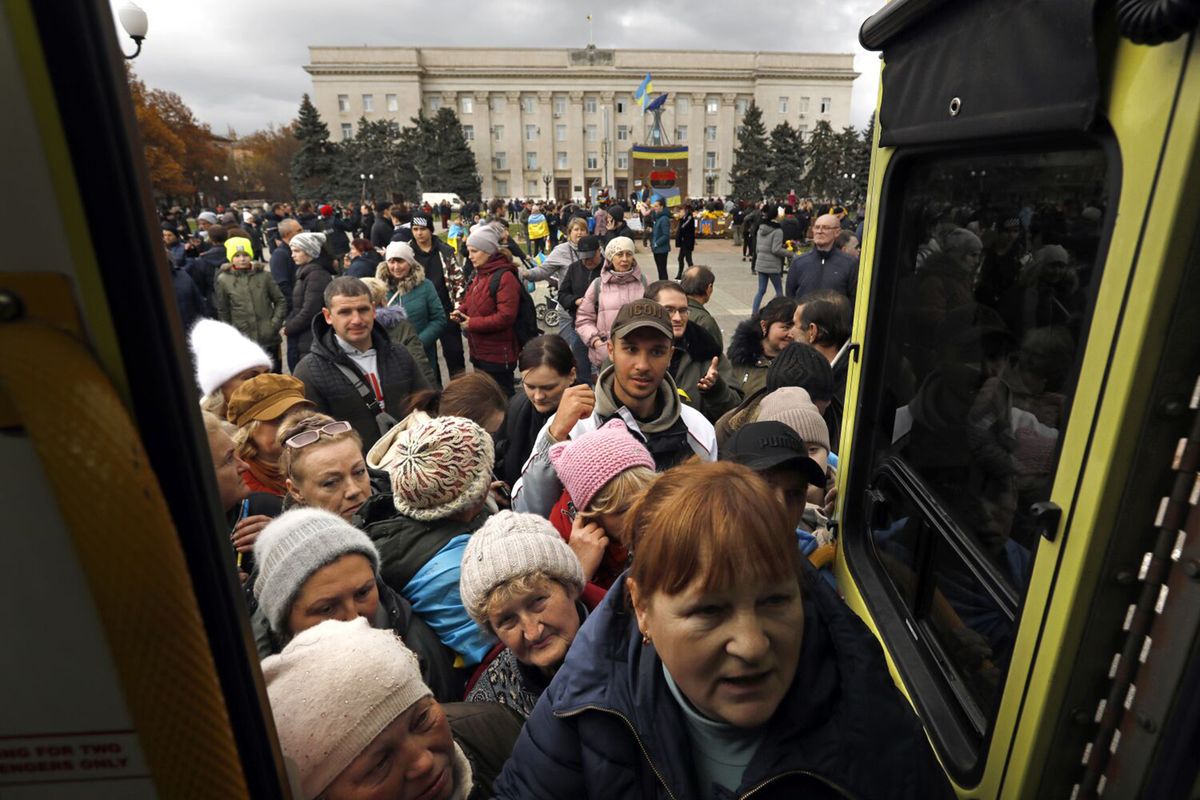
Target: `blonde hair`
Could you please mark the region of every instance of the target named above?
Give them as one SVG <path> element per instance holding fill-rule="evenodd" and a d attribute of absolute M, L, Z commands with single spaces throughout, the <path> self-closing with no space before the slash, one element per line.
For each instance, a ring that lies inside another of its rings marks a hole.
<path fill-rule="evenodd" d="M 367 277 L 359 279 L 369 288 L 371 300 L 376 306 L 381 306 L 386 302 L 386 298 L 388 287 L 384 280 L 376 277 Z"/>
<path fill-rule="evenodd" d="M 361 450 L 362 440 L 359 434 L 352 428 L 348 432 L 331 436 L 324 436 L 317 442 L 303 448 L 293 448 L 286 446 L 286 441 L 296 435 L 306 431 L 315 430 L 336 421 L 333 417 L 315 411 L 287 417 L 277 433 L 276 442 L 281 449 L 279 468 L 282 475 L 294 481 L 300 480 L 298 464 L 304 456 L 326 445 L 350 439 L 356 442 Z"/>
<path fill-rule="evenodd" d="M 576 228 L 583 228 L 586 232 L 587 226 L 587 222 L 581 217 L 574 217 L 568 222 L 567 229 L 568 234 Z"/>
<path fill-rule="evenodd" d="M 239 429 L 233 435 L 237 455 L 244 460 L 250 461 L 259 459 L 260 452 L 254 438 L 263 420 L 253 419 Z M 313 413 L 308 405 L 302 403 L 294 406 L 279 418 L 279 431 L 288 426 L 290 422 L 304 415 Z M 270 422 L 274 420 L 266 420 Z"/>
<path fill-rule="evenodd" d="M 523 596 L 552 583 L 557 583 L 563 587 L 568 597 L 573 602 L 578 599 L 579 592 L 576 587 L 569 586 L 541 569 L 518 576 L 495 586 L 488 592 L 481 606 L 481 627 L 490 634 L 496 634 L 490 622 L 492 613 L 515 598 Z"/>
<path fill-rule="evenodd" d="M 211 436 L 217 433 L 224 433 L 232 437 L 236 435 L 237 429 L 232 424 L 208 410 L 202 410 L 202 417 L 207 436 Z"/>
<path fill-rule="evenodd" d="M 581 512 L 585 520 L 589 521 L 606 514 L 620 513 L 628 509 L 658 478 L 658 473 L 644 466 L 635 466 L 618 473 L 597 491 L 586 508 Z M 626 544 L 623 537 L 618 537 Z"/>

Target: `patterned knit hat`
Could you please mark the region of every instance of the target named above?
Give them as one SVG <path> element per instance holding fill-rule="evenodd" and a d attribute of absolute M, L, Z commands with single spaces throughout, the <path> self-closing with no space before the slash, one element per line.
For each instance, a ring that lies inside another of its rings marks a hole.
<path fill-rule="evenodd" d="M 771 391 L 784 387 L 800 387 L 806 389 L 812 401 L 817 402 L 832 399 L 834 390 L 832 369 L 826 358 L 808 344 L 801 342 L 794 342 L 782 350 L 768 368 L 766 379 L 766 388 Z"/>
<path fill-rule="evenodd" d="M 321 233 L 303 232 L 296 235 L 290 240 L 289 245 L 290 249 L 295 250 L 299 250 L 312 258 L 319 258 L 326 239 L 325 234 Z"/>
<path fill-rule="evenodd" d="M 417 656 L 391 631 L 373 629 L 364 617 L 349 621 L 327 620 L 298 634 L 278 655 L 268 657 L 261 663 L 282 752 L 298 769 L 302 798 L 317 798 L 383 730 L 415 703 L 432 694 L 421 678 Z"/>
<path fill-rule="evenodd" d="M 654 471 L 655 465 L 650 453 L 630 432 L 620 419 L 613 419 L 598 429 L 587 433 L 574 440 L 553 445 L 549 451 L 549 458 L 577 509 L 585 510 L 598 492 L 617 475 L 633 467 L 642 466 Z"/>
<path fill-rule="evenodd" d="M 584 576 L 578 558 L 548 520 L 533 514 L 512 512 L 505 510 L 489 518 L 480 529 L 470 537 L 461 562 L 460 593 L 466 612 L 482 626 L 487 623 L 484 613 L 484 603 L 495 588 L 521 576 L 541 571 L 578 592 L 583 590 Z"/>
<path fill-rule="evenodd" d="M 389 462 L 394 504 L 397 511 L 414 519 L 425 521 L 441 519 L 462 511 L 479 502 L 486 493 L 491 481 L 494 462 L 494 448 L 492 438 L 482 427 L 466 418 L 448 416 L 433 418 L 396 437 L 386 458 Z"/>
<path fill-rule="evenodd" d="M 775 390 L 764 396 L 759 406 L 758 422 L 777 421 L 785 424 L 798 434 L 807 444 L 819 444 L 827 450 L 831 449 L 827 424 L 811 400 L 809 394 L 805 389 L 797 387 L 786 387 Z"/>
<path fill-rule="evenodd" d="M 340 516 L 319 508 L 299 508 L 285 512 L 264 527 L 254 545 L 255 562 L 258 568 L 258 576 L 253 588 L 254 594 L 274 631 L 281 634 L 285 632 L 286 619 L 299 590 L 313 573 L 344 555 L 359 554 L 367 558 L 377 575 L 379 567 L 379 554 L 374 544 L 366 534 L 344 521 Z"/>

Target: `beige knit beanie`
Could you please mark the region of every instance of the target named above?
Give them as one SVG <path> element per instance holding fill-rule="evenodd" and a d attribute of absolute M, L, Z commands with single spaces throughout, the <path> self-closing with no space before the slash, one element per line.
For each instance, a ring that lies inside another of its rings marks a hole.
<path fill-rule="evenodd" d="M 488 596 L 496 587 L 521 576 L 541 571 L 581 593 L 585 582 L 579 559 L 548 520 L 534 514 L 520 513 L 505 510 L 493 515 L 470 538 L 463 554 L 460 577 L 460 595 L 466 611 L 478 624 L 485 625 L 484 606 Z"/>
<path fill-rule="evenodd" d="M 494 465 L 494 445 L 491 437 L 481 426 L 466 418 L 447 416 L 431 419 L 396 437 L 386 458 L 389 462 L 394 505 L 398 512 L 414 519 L 425 521 L 443 519 L 470 507 L 483 499 L 490 484 Z"/>
<path fill-rule="evenodd" d="M 767 394 L 760 403 L 757 422 L 776 421 L 784 423 L 794 430 L 807 444 L 819 444 L 827 450 L 831 450 L 827 424 L 811 400 L 807 390 L 797 387 L 784 387 Z"/>
<path fill-rule="evenodd" d="M 392 631 L 372 629 L 365 618 L 349 621 L 327 620 L 298 634 L 278 655 L 268 657 L 261 663 L 282 752 L 297 766 L 303 798 L 316 798 L 393 720 L 421 699 L 433 693 L 422 681 L 416 656 Z"/>

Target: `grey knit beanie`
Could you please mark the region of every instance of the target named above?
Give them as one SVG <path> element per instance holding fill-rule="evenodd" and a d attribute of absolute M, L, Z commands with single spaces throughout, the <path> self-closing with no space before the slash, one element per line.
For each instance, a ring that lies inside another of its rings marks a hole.
<path fill-rule="evenodd" d="M 298 767 L 302 798 L 317 798 L 382 731 L 413 704 L 433 693 L 422 680 L 416 655 L 390 630 L 373 629 L 365 618 L 349 621 L 327 620 L 298 634 L 279 654 L 268 657 L 261 664 L 282 753 Z"/>
<path fill-rule="evenodd" d="M 480 529 L 471 536 L 463 554 L 460 578 L 460 595 L 466 611 L 478 623 L 485 626 L 484 605 L 491 592 L 497 587 L 523 575 L 541 571 L 579 592 L 583 590 L 584 578 L 579 559 L 547 519 L 534 515 L 504 510 L 489 518 Z"/>
<path fill-rule="evenodd" d="M 499 237 L 495 230 L 490 225 L 482 224 L 475 227 L 471 232 L 467 239 L 467 246 L 489 254 L 495 254 L 499 249 Z"/>
<path fill-rule="evenodd" d="M 759 406 L 758 422 L 778 421 L 786 425 L 802 438 L 806 444 L 819 444 L 827 450 L 831 450 L 828 427 L 821 414 L 811 401 L 809 394 L 805 389 L 797 387 L 786 387 L 775 390 L 764 396 Z"/>
<path fill-rule="evenodd" d="M 273 631 L 280 634 L 285 633 L 286 620 L 292 604 L 304 583 L 315 571 L 345 555 L 354 553 L 363 555 L 370 561 L 373 571 L 378 575 L 380 559 L 375 545 L 366 534 L 346 522 L 339 516 L 323 509 L 300 508 L 285 512 L 264 527 L 254 545 L 255 562 L 259 572 L 253 591 Z"/>
<path fill-rule="evenodd" d="M 298 249 L 313 258 L 319 257 L 326 238 L 322 233 L 303 232 L 294 236 L 290 241 L 288 246 L 292 249 Z"/>

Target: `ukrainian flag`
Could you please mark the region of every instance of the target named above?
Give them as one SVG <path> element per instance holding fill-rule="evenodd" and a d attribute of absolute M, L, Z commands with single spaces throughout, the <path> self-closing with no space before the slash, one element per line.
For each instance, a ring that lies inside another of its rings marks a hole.
<path fill-rule="evenodd" d="M 653 91 L 652 81 L 650 73 L 647 73 L 645 77 L 633 95 L 634 99 L 640 101 L 643 111 Z"/>

